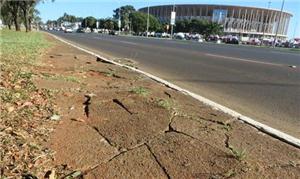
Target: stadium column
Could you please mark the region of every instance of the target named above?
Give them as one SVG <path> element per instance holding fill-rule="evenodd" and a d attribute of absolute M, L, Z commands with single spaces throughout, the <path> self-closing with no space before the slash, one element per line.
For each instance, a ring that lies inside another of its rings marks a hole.
<path fill-rule="evenodd" d="M 259 25 L 259 32 L 263 32 L 263 36 L 264 35 L 263 26 L 264 22 L 263 24 L 264 17 L 263 19 L 264 15 L 264 11 L 263 9 L 260 16 Z"/>

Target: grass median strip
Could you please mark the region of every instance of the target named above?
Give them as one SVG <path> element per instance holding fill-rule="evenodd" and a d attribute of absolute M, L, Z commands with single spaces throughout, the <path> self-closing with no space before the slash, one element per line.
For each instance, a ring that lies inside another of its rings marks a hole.
<path fill-rule="evenodd" d="M 51 45 L 41 33 L 35 32 L 28 33 L 22 32 L 17 32 L 6 30 L 0 30 L 1 56 L 1 71 L 0 94 L 1 111 L 0 116 L 0 134 L 1 136 L 0 149 L 1 162 L 0 167 L 2 171 L 1 176 L 8 177 L 15 177 L 17 178 L 29 176 L 34 176 L 39 173 L 43 173 L 51 161 L 53 152 L 43 147 L 43 143 L 49 140 L 49 135 L 51 130 L 51 126 L 47 117 L 52 114 L 53 110 L 50 95 L 46 89 L 38 89 L 33 82 L 33 75 L 31 68 L 39 64 L 38 57 L 42 54 L 45 49 Z"/>

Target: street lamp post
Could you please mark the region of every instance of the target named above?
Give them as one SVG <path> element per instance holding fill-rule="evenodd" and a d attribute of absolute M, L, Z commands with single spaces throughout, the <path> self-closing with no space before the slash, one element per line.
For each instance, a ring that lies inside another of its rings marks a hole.
<path fill-rule="evenodd" d="M 175 18 L 176 17 L 175 13 L 175 4 L 174 2 L 172 12 L 171 13 L 171 39 L 173 39 L 173 35 L 175 22 Z M 172 17 L 174 14 L 175 17 Z M 174 22 L 172 22 L 173 20 Z"/>
<path fill-rule="evenodd" d="M 148 3 L 147 16 L 147 34 L 146 35 L 148 39 L 149 29 L 149 5 Z"/>
<path fill-rule="evenodd" d="M 119 7 L 119 15 L 118 24 L 119 30 L 117 31 L 119 31 L 118 35 L 120 35 L 121 27 L 121 7 Z"/>
<path fill-rule="evenodd" d="M 285 0 L 282 1 L 281 9 L 279 17 L 278 23 L 276 27 L 276 31 L 273 43 L 273 48 L 275 48 L 277 39 L 278 32 L 280 23 L 281 23 L 281 19 L 284 6 Z"/>

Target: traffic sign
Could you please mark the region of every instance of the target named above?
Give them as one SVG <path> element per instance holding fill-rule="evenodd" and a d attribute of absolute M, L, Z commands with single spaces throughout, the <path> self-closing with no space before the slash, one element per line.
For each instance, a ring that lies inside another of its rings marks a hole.
<path fill-rule="evenodd" d="M 176 12 L 174 11 L 172 11 L 171 14 L 171 20 L 170 24 L 173 25 L 175 25 Z"/>

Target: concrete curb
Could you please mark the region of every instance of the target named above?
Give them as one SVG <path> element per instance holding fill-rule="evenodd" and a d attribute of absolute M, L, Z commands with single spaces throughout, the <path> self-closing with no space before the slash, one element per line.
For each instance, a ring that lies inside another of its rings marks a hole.
<path fill-rule="evenodd" d="M 135 68 L 125 65 L 116 62 L 103 57 L 95 53 L 78 46 L 71 43 L 56 36 L 52 34 L 48 33 L 56 39 L 69 45 L 87 53 L 94 56 L 99 58 L 105 61 L 118 66 L 127 68 L 134 71 L 144 75 L 156 81 L 176 90 L 181 92 L 194 98 L 212 107 L 217 110 L 219 110 L 232 116 L 256 128 L 261 131 L 270 135 L 276 138 L 292 145 L 298 148 L 300 148 L 300 139 L 298 139 L 283 132 L 256 121 L 255 120 L 241 114 L 220 104 L 219 104 L 199 95 L 189 91 L 169 82 L 151 74 Z"/>

